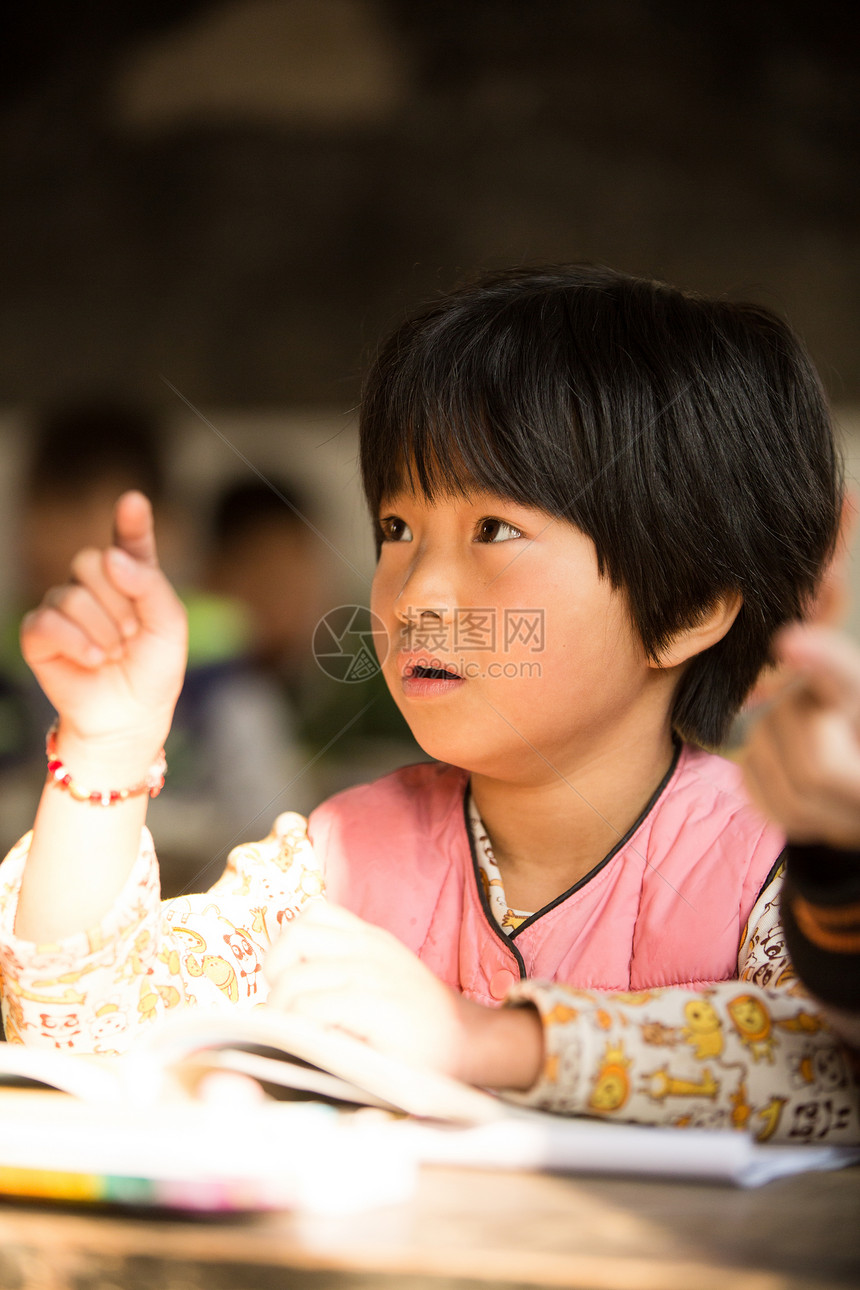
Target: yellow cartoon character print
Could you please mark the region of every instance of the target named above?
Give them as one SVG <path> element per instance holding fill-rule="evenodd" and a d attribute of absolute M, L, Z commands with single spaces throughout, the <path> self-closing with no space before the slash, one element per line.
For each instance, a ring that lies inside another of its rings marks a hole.
<path fill-rule="evenodd" d="M 155 1020 L 157 1015 L 159 995 L 152 987 L 148 979 L 144 978 L 140 983 L 139 998 L 137 1008 L 141 1020 L 145 1022 L 151 1022 Z"/>
<path fill-rule="evenodd" d="M 737 1089 L 729 1095 L 729 1101 L 732 1107 L 730 1119 L 733 1128 L 740 1130 L 746 1130 L 753 1109 L 749 1101 L 747 1083 L 741 1076 Z"/>
<path fill-rule="evenodd" d="M 727 1007 L 731 1020 L 743 1044 L 749 1048 L 754 1062 L 763 1057 L 771 1064 L 774 1060 L 773 1050 L 776 1040 L 772 1033 L 772 1021 L 769 1013 L 759 999 L 750 994 L 743 994 L 736 997 L 728 1002 Z"/>
<path fill-rule="evenodd" d="M 93 1051 L 98 1054 L 116 1054 L 119 1050 L 120 1037 L 127 1028 L 129 1023 L 128 1015 L 115 1001 L 109 1000 L 97 1009 L 89 1027 Z"/>
<path fill-rule="evenodd" d="M 724 1040 L 719 1016 L 712 1004 L 702 997 L 688 1001 L 684 1007 L 684 1016 L 687 1024 L 682 1030 L 683 1039 L 694 1048 L 696 1057 L 701 1060 L 720 1056 L 723 1052 Z"/>
<path fill-rule="evenodd" d="M 765 1106 L 756 1112 L 756 1117 L 762 1121 L 761 1127 L 755 1133 L 755 1137 L 758 1142 L 764 1142 L 770 1139 L 778 1128 L 784 1106 L 786 1105 L 787 1099 L 781 1096 L 773 1096 Z"/>
<path fill-rule="evenodd" d="M 518 914 L 515 911 L 508 907 L 503 917 L 501 925 L 504 929 L 508 927 L 516 929 L 523 924 L 530 915 Z"/>
<path fill-rule="evenodd" d="M 639 1029 L 641 1039 L 644 1044 L 659 1046 L 676 1046 L 678 1042 L 678 1032 L 676 1028 L 659 1021 L 648 1021 L 640 1024 Z"/>
<path fill-rule="evenodd" d="M 623 1107 L 629 1098 L 631 1092 L 629 1074 L 631 1060 L 626 1056 L 621 1042 L 614 1046 L 608 1040 L 603 1058 L 587 1104 L 591 1110 L 602 1113 L 609 1113 L 617 1111 Z"/>
<path fill-rule="evenodd" d="M 787 1031 L 796 1033 L 813 1034 L 827 1028 L 824 1020 L 821 1016 L 801 1010 L 792 1017 L 783 1019 L 776 1022 L 778 1027 Z"/>
<path fill-rule="evenodd" d="M 662 1101 L 669 1097 L 701 1097 L 715 1099 L 719 1093 L 720 1085 L 710 1068 L 704 1068 L 698 1081 L 674 1076 L 664 1067 L 647 1074 L 644 1090 L 653 1101 Z"/>
<path fill-rule="evenodd" d="M 236 971 L 228 961 L 221 956 L 205 954 L 200 961 L 193 955 L 189 955 L 186 960 L 186 968 L 190 975 L 198 977 L 205 976 L 224 993 L 231 1002 L 236 1003 L 239 999 L 239 992 Z"/>
<path fill-rule="evenodd" d="M 558 1002 L 544 1015 L 544 1022 L 548 1025 L 563 1025 L 575 1020 L 579 1017 L 579 1010 L 569 1005 Z"/>
<path fill-rule="evenodd" d="M 643 1006 L 655 997 L 654 991 L 648 990 L 641 991 L 613 992 L 612 999 L 620 1003 L 636 1006 Z"/>
<path fill-rule="evenodd" d="M 117 976 L 118 980 L 126 979 L 130 981 L 135 977 L 149 974 L 151 970 L 147 962 L 147 955 L 152 943 L 152 934 L 147 928 L 143 928 L 134 939 L 133 948 L 123 964 Z"/>

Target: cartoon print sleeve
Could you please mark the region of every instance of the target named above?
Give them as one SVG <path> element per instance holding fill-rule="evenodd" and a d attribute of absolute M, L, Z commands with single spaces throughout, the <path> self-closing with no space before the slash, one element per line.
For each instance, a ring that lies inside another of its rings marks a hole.
<path fill-rule="evenodd" d="M 623 994 L 604 994 L 553 984 L 520 982 L 507 1002 L 531 1002 L 539 1009 L 544 1027 L 546 1061 L 538 1083 L 516 1101 L 557 1112 L 644 1123 L 743 1129 L 760 1141 L 860 1144 L 858 1087 L 849 1058 L 818 1008 L 795 980 L 779 918 L 780 875 L 760 895 L 741 944 L 737 978 L 697 991 L 678 987 Z"/>
<path fill-rule="evenodd" d="M 123 1052 L 133 1041 L 139 1027 L 181 1003 L 254 1005 L 265 999 L 262 963 L 268 946 L 284 921 L 293 917 L 309 899 L 322 893 L 323 877 L 308 840 L 302 816 L 280 815 L 266 840 L 237 847 L 230 855 L 225 873 L 209 892 L 161 902 L 156 855 L 148 830 L 143 831 L 139 854 L 125 887 L 111 911 L 96 928 L 50 945 L 38 945 L 14 937 L 14 922 L 21 877 L 29 848 L 29 835 L 14 848 L 0 868 L 0 973 L 2 977 L 4 1027 L 9 1041 L 104 1054 Z"/>

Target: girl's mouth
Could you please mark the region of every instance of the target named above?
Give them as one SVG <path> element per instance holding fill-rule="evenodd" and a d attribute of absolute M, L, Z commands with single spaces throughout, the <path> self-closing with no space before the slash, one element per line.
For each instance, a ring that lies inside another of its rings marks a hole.
<path fill-rule="evenodd" d="M 428 663 L 407 663 L 402 672 L 401 684 L 404 695 L 414 699 L 439 697 L 450 693 L 465 684 L 465 678 L 452 669 Z"/>
<path fill-rule="evenodd" d="M 413 679 L 447 680 L 451 679 L 458 680 L 464 679 L 459 674 L 446 668 L 417 665 L 409 665 L 404 674 L 406 678 Z"/>

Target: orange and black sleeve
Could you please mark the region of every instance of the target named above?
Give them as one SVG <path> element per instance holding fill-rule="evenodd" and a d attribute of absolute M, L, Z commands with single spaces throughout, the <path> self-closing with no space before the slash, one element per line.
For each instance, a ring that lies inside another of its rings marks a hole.
<path fill-rule="evenodd" d="M 823 1002 L 844 1010 L 860 1012 L 860 852 L 836 850 L 823 845 L 801 846 L 791 843 L 786 850 L 786 872 L 782 900 L 782 917 L 788 945 L 797 974 L 806 987 Z"/>

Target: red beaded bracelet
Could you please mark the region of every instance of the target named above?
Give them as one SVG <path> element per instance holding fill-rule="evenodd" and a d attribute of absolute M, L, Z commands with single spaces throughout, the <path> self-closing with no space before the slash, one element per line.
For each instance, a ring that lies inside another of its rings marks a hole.
<path fill-rule="evenodd" d="M 106 790 L 90 790 L 76 783 L 56 752 L 57 728 L 55 724 L 48 732 L 46 743 L 48 782 L 68 791 L 74 800 L 102 806 L 111 806 L 145 793 L 153 798 L 157 797 L 163 787 L 167 765 L 163 747 L 143 781 L 127 788 Z"/>

